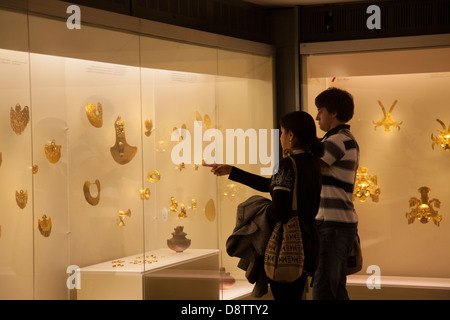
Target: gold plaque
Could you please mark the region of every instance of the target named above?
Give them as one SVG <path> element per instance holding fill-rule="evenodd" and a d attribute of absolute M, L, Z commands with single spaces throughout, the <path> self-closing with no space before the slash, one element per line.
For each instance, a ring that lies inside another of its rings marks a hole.
<path fill-rule="evenodd" d="M 59 160 L 61 156 L 61 145 L 57 145 L 55 144 L 55 140 L 52 140 L 51 144 L 46 144 L 45 147 L 45 153 L 48 160 L 53 164 L 57 163 Z"/>
<path fill-rule="evenodd" d="M 22 111 L 20 104 L 16 104 L 15 108 L 14 110 L 11 106 L 10 113 L 10 118 L 11 126 L 14 132 L 19 135 L 24 131 L 28 123 L 30 118 L 29 115 L 29 110 L 28 106 L 25 106 Z"/>
<path fill-rule="evenodd" d="M 131 161 L 134 157 L 137 151 L 137 147 L 128 145 L 125 135 L 125 123 L 120 116 L 115 120 L 116 141 L 114 146 L 110 148 L 111 155 L 116 162 L 123 165 Z"/>
<path fill-rule="evenodd" d="M 19 208 L 24 209 L 26 206 L 28 198 L 27 191 L 21 190 L 18 192 L 17 190 L 15 193 L 16 202 L 19 207 Z"/>
<path fill-rule="evenodd" d="M 213 199 L 209 199 L 206 204 L 205 207 L 205 215 L 207 219 L 207 220 L 212 222 L 215 220 L 216 214 L 215 205 Z"/>
<path fill-rule="evenodd" d="M 38 219 L 38 228 L 41 234 L 45 237 L 49 237 L 52 229 L 52 222 L 50 216 L 47 220 L 47 216 L 45 214 L 42 216 L 42 220 Z"/>

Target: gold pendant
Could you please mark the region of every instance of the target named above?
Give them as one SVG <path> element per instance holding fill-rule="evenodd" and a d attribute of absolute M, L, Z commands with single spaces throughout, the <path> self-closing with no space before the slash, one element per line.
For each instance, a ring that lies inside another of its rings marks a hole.
<path fill-rule="evenodd" d="M 11 106 L 10 113 L 10 118 L 11 126 L 14 132 L 19 135 L 24 131 L 29 121 L 29 110 L 28 106 L 25 106 L 22 111 L 21 108 L 20 104 L 16 104 L 15 109 L 15 111 Z"/>
<path fill-rule="evenodd" d="M 97 128 L 101 128 L 103 124 L 103 115 L 102 106 L 100 102 L 97 102 L 97 107 L 92 103 L 88 103 L 85 107 L 87 116 L 89 121 L 93 126 Z"/>
<path fill-rule="evenodd" d="M 153 130 L 153 121 L 151 120 L 145 120 L 144 124 L 146 129 L 145 135 L 148 137 L 150 136 Z"/>
<path fill-rule="evenodd" d="M 131 211 L 129 208 L 128 210 L 124 212 L 125 211 L 119 210 L 119 216 L 120 222 L 119 220 L 118 226 L 125 226 L 124 220 L 126 216 L 130 217 L 131 215 Z"/>
<path fill-rule="evenodd" d="M 26 206 L 28 197 L 27 192 L 28 191 L 20 190 L 20 192 L 16 191 L 15 194 L 16 202 L 19 207 L 19 208 L 24 209 Z"/>
<path fill-rule="evenodd" d="M 90 190 L 91 182 L 87 181 L 85 181 L 83 188 L 84 195 L 87 202 L 93 206 L 95 206 L 99 203 L 100 197 L 100 193 L 101 189 L 99 180 L 97 178 L 94 183 L 97 187 L 97 197 L 93 197 L 90 193 Z"/>
<path fill-rule="evenodd" d="M 127 163 L 131 161 L 134 157 L 137 151 L 137 147 L 128 145 L 125 135 L 125 123 L 119 115 L 115 123 L 116 141 L 114 146 L 110 148 L 111 155 L 116 162 L 122 165 Z"/>
<path fill-rule="evenodd" d="M 51 144 L 46 144 L 45 147 L 45 153 L 47 158 L 50 162 L 54 164 L 58 162 L 61 156 L 61 145 L 57 145 L 55 144 L 55 140 L 52 140 Z"/>
<path fill-rule="evenodd" d="M 42 220 L 38 219 L 38 228 L 41 234 L 45 237 L 49 237 L 51 232 L 52 226 L 52 222 L 50 216 L 47 220 L 47 216 L 45 214 L 42 216 Z"/>

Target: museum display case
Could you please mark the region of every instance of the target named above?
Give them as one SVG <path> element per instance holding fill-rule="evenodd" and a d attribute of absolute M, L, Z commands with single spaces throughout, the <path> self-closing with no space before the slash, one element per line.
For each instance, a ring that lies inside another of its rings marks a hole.
<path fill-rule="evenodd" d="M 355 114 L 349 123 L 360 147 L 360 159 L 354 196 L 354 202 L 359 218 L 358 228 L 364 257 L 364 267 L 358 274 L 365 279 L 373 272 L 366 271 L 369 266 L 378 266 L 382 276 L 391 277 L 402 277 L 402 287 L 407 277 L 435 279 L 426 283 L 440 282 L 446 284 L 445 294 L 448 299 L 448 279 L 450 275 L 450 258 L 442 252 L 450 239 L 448 219 L 450 212 L 448 176 L 447 172 L 450 156 L 447 145 L 450 136 L 447 129 L 450 119 L 450 80 L 449 47 L 436 47 L 399 50 L 377 50 L 356 52 L 320 53 L 302 56 L 304 70 L 302 92 L 304 109 L 315 117 L 318 111 L 313 100 L 319 93 L 329 87 L 337 87 L 348 91 L 354 96 Z M 325 133 L 318 129 L 318 137 Z"/>
<path fill-rule="evenodd" d="M 61 17 L 0 7 L 0 120 L 0 200 L 0 299 L 221 299 L 236 298 L 249 292 L 243 272 L 237 268 L 237 258 L 228 257 L 224 250 L 225 242 L 234 227 L 236 208 L 240 201 L 255 193 L 245 187 L 232 185 L 226 178 L 213 176 L 202 163 L 215 161 L 219 154 L 225 153 L 225 146 L 214 142 L 229 129 L 273 129 L 273 55 L 245 50 L 187 42 L 119 28 L 107 27 L 82 20 L 80 29 L 70 29 Z M 244 162 L 240 166 L 256 173 L 268 164 Z M 102 17 L 101 10 L 82 7 L 83 14 Z M 236 288 L 246 287 L 241 293 L 231 293 L 234 283 Z M 53 10 L 66 9 L 60 1 Z M 187 285 L 193 290 L 185 292 Z"/>

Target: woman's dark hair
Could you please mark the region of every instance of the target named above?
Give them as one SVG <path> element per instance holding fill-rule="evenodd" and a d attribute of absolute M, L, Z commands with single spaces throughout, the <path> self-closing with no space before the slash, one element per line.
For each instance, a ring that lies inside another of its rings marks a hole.
<path fill-rule="evenodd" d="M 340 120 L 344 122 L 348 122 L 353 117 L 354 111 L 354 104 L 352 95 L 346 91 L 338 88 L 330 87 L 319 94 L 315 99 L 315 105 L 319 108 L 326 108 L 329 113 L 336 113 L 336 117 Z"/>
<path fill-rule="evenodd" d="M 316 133 L 316 128 L 314 120 L 311 115 L 305 112 L 301 111 L 295 111 L 285 115 L 281 120 L 280 125 L 287 131 L 291 130 L 294 135 L 298 139 L 300 146 L 311 154 L 315 157 L 319 157 L 323 156 L 324 152 L 324 147 L 322 142 L 317 138 Z"/>

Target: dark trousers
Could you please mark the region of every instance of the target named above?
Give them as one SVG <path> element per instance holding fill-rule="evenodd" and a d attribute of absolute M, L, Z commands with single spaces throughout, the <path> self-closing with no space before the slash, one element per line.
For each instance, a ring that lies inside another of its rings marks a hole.
<path fill-rule="evenodd" d="M 296 280 L 292 282 L 286 283 L 282 283 L 274 281 L 269 279 L 270 286 L 273 296 L 275 300 L 302 300 L 302 298 L 307 278 L 307 274 L 303 273 L 301 277 Z"/>
<path fill-rule="evenodd" d="M 346 288 L 346 272 L 348 257 L 351 251 L 357 230 L 357 223 L 350 223 L 330 222 L 326 221 L 318 223 L 319 236 L 320 242 L 320 248 L 319 263 L 313 279 L 313 287 L 312 294 L 313 300 L 348 300 L 349 298 Z"/>

